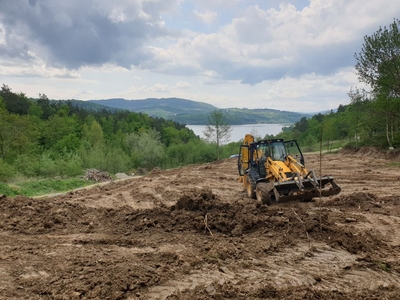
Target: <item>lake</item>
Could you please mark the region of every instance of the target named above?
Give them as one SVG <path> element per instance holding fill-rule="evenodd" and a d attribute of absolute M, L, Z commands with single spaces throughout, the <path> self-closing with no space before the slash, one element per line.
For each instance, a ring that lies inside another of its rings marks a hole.
<path fill-rule="evenodd" d="M 283 127 L 291 126 L 289 124 L 247 124 L 243 125 L 231 125 L 232 130 L 231 137 L 227 142 L 236 142 L 244 138 L 245 134 L 252 133 L 258 136 L 264 137 L 266 134 L 270 134 L 275 135 L 281 132 Z M 186 125 L 189 129 L 193 130 L 194 133 L 202 138 L 204 138 L 203 132 L 207 125 Z"/>

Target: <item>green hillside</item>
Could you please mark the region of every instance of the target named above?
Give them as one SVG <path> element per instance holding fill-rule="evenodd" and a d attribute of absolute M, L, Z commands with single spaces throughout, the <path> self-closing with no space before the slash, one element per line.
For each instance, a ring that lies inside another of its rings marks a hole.
<path fill-rule="evenodd" d="M 98 100 L 91 100 L 89 102 L 101 105 L 115 108 L 124 109 L 135 112 L 142 112 L 154 117 L 159 117 L 172 120 L 179 119 L 177 116 L 185 116 L 190 115 L 195 118 L 199 115 L 207 115 L 211 112 L 217 109 L 215 106 L 200 102 L 177 98 L 165 98 L 159 99 L 151 98 L 140 100 L 127 100 L 119 98 L 114 99 Z"/>
<path fill-rule="evenodd" d="M 71 104 L 71 105 L 80 109 L 81 109 L 93 112 L 102 112 L 100 111 L 116 112 L 124 110 L 120 108 L 108 106 L 87 101 L 79 100 L 50 100 L 50 102 L 59 103 L 61 104 L 66 102 Z"/>
<path fill-rule="evenodd" d="M 268 109 L 247 109 L 231 108 L 222 110 L 226 113 L 227 119 L 231 125 L 256 124 L 285 124 L 289 123 L 292 124 L 298 121 L 303 117 L 306 117 L 310 115 L 305 114 L 283 111 Z M 181 123 L 192 125 L 203 125 L 207 124 L 208 113 L 206 114 L 183 114 L 171 116 L 170 119 L 175 121 Z"/>
<path fill-rule="evenodd" d="M 159 117 L 171 120 L 180 123 L 192 125 L 206 125 L 210 112 L 219 109 L 212 105 L 201 102 L 177 98 L 165 98 L 161 99 L 149 98 L 150 99 L 138 100 L 112 99 L 104 100 L 90 100 L 89 102 L 99 105 L 122 109 L 126 109 L 135 112 L 141 112 L 153 117 Z M 303 117 L 312 116 L 308 114 L 268 109 L 250 109 L 230 108 L 228 109 L 223 109 L 226 113 L 231 125 L 252 124 L 260 124 L 277 123 L 281 124 L 288 123 L 294 123 L 298 121 Z"/>

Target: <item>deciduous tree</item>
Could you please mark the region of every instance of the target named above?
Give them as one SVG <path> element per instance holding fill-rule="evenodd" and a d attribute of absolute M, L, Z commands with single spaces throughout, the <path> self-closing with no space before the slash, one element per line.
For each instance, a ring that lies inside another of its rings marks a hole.
<path fill-rule="evenodd" d="M 216 110 L 212 112 L 208 118 L 208 124 L 203 132 L 205 137 L 207 141 L 211 142 L 215 142 L 217 147 L 217 158 L 219 161 L 220 155 L 220 146 L 224 143 L 228 141 L 231 135 L 232 128 L 228 123 L 226 116 L 222 110 Z"/>
<path fill-rule="evenodd" d="M 399 28 L 400 24 L 400 20 L 395 20 L 389 27 L 379 28 L 379 30 L 372 35 L 364 37 L 364 43 L 360 52 L 355 54 L 356 63 L 355 67 L 360 81 L 365 83 L 372 87 L 372 89 L 379 89 L 383 87 L 389 89 L 394 96 L 400 96 L 400 32 Z"/>
<path fill-rule="evenodd" d="M 380 27 L 379 30 L 370 36 L 365 36 L 363 46 L 360 52 L 355 54 L 355 58 L 357 62 L 355 67 L 360 81 L 366 83 L 371 87 L 371 92 L 374 102 L 373 108 L 375 109 L 374 114 L 381 120 L 385 120 L 383 125 L 384 129 L 380 127 L 377 131 L 385 132 L 386 139 L 389 146 L 392 147 L 392 143 L 394 139 L 394 134 L 398 129 L 398 121 L 400 114 L 398 110 L 400 101 L 400 20 L 396 19 L 387 27 Z"/>

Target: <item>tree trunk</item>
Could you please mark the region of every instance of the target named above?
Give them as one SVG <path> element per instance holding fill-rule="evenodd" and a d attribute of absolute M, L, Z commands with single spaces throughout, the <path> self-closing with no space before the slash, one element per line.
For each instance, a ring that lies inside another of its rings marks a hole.
<path fill-rule="evenodd" d="M 387 115 L 386 118 L 386 135 L 387 141 L 389 145 L 389 149 L 393 149 L 393 147 L 390 141 L 389 134 L 389 119 Z"/>

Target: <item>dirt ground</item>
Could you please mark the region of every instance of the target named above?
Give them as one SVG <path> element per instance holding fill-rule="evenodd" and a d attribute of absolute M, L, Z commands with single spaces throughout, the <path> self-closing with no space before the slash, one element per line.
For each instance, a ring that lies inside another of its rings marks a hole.
<path fill-rule="evenodd" d="M 387 156 L 370 148 L 358 152 L 342 151 L 338 154 L 326 154 L 322 156 L 323 175 L 332 175 L 343 190 L 339 195 L 307 202 L 278 203 L 270 206 L 260 205 L 247 198 L 238 180 L 237 167 L 234 159 L 164 171 L 154 171 L 148 175 L 46 198 L 4 197 L 0 198 L 0 299 L 337 299 L 400 299 L 400 156 Z M 319 172 L 319 155 L 310 153 L 306 158 L 306 166 Z"/>

